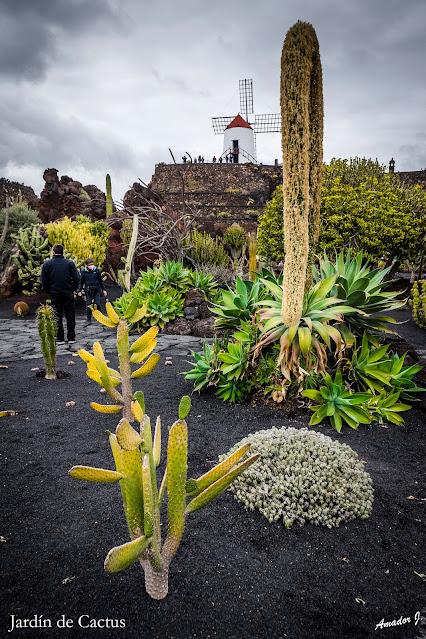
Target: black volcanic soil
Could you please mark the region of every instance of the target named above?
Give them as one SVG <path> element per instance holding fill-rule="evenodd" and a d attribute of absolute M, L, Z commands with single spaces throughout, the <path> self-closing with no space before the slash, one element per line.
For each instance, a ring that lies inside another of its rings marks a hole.
<path fill-rule="evenodd" d="M 317 429 L 353 447 L 365 462 L 374 482 L 375 500 L 371 519 L 357 520 L 333 530 L 309 525 L 288 530 L 278 523 L 271 525 L 257 512 L 247 512 L 228 492 L 211 505 L 189 517 L 182 545 L 170 568 L 170 594 L 163 602 L 155 602 L 144 593 L 143 572 L 137 565 L 115 576 L 104 573 L 103 560 L 111 547 L 128 541 L 119 488 L 74 481 L 66 473 L 73 464 L 113 467 L 104 431 L 115 427 L 116 418 L 92 412 L 87 402 L 101 397 L 95 384 L 86 379 L 82 362 L 78 361 L 69 378 L 54 382 L 36 378 L 30 367 L 43 365 L 39 360 L 9 363 L 9 369 L 1 369 L 2 407 L 18 410 L 18 416 L 0 419 L 1 557 L 0 637 L 28 638 L 143 638 L 316 639 L 407 638 L 426 636 L 426 630 L 414 625 L 415 612 L 425 610 L 424 581 L 425 566 L 424 483 L 424 413 L 417 408 L 408 414 L 405 427 L 362 426 L 357 432 L 346 428 L 340 436 L 327 426 Z M 229 406 L 210 394 L 195 396 L 190 417 L 190 476 L 206 471 L 218 456 L 251 431 L 282 425 L 306 427 L 308 418 L 304 411 L 292 420 L 270 406 Z M 160 366 L 144 383 L 148 414 L 162 414 L 165 427 L 175 419 L 178 401 L 192 387 L 177 373 L 188 366 L 174 356 L 172 366 Z M 75 628 L 8 631 L 11 614 L 21 618 L 42 614 L 54 623 L 63 613 L 74 620 Z M 125 629 L 83 629 L 77 625 L 80 614 L 95 619 L 125 619 Z M 397 619 L 410 616 L 411 622 L 398 629 L 374 630 L 379 621 Z M 76 401 L 73 407 L 65 407 L 66 401 Z M 66 359 L 58 361 L 66 369 Z"/>

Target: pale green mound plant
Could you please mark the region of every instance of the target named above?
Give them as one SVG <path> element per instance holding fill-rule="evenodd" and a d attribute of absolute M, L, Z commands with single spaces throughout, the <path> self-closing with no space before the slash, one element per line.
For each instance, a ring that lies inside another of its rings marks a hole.
<path fill-rule="evenodd" d="M 357 518 L 366 519 L 371 515 L 374 494 L 371 479 L 357 453 L 348 446 L 335 441 L 326 435 L 291 427 L 262 430 L 247 436 L 231 449 L 230 454 L 246 445 L 250 445 L 250 452 L 259 455 L 258 462 L 237 479 L 230 488 L 236 499 L 249 510 L 257 510 L 271 522 L 281 521 L 287 528 L 308 523 L 333 528 Z"/>

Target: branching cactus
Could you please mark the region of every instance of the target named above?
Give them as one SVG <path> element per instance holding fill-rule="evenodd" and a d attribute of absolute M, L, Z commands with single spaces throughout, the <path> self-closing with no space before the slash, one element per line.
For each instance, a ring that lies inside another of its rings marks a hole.
<path fill-rule="evenodd" d="M 38 322 L 38 330 L 40 338 L 42 352 L 45 364 L 45 379 L 52 380 L 56 379 L 56 347 L 57 325 L 53 309 L 51 306 L 46 304 L 39 307 L 37 316 Z"/>
<path fill-rule="evenodd" d="M 93 354 L 81 348 L 78 353 L 87 364 L 87 376 L 104 388 L 114 403 L 108 405 L 92 402 L 91 407 L 98 412 L 110 414 L 122 412 L 124 418 L 132 421 L 132 399 L 133 395 L 132 380 L 142 378 L 152 373 L 159 360 L 159 355 L 153 352 L 157 344 L 156 336 L 158 332 L 158 327 L 152 327 L 130 346 L 129 339 L 129 325 L 138 322 L 144 315 L 146 311 L 145 307 L 137 308 L 137 299 L 129 307 L 124 317 L 120 318 L 109 301 L 106 305 L 107 316 L 95 308 L 92 312 L 93 317 L 102 324 L 110 328 L 116 328 L 117 334 L 117 349 L 119 364 L 119 370 L 110 368 L 100 343 L 96 341 L 93 346 Z M 137 369 L 132 372 L 131 364 L 138 364 Z M 117 389 L 121 384 L 121 392 Z"/>
<path fill-rule="evenodd" d="M 123 505 L 131 541 L 111 549 L 105 559 L 105 570 L 111 573 L 118 572 L 139 561 L 144 570 L 146 591 L 154 599 L 161 600 L 167 595 L 169 566 L 180 545 L 184 533 L 187 517 L 213 500 L 226 490 L 235 478 L 257 460 L 258 455 L 246 457 L 251 445 L 247 443 L 198 479 L 187 479 L 188 430 L 186 420 L 191 404 L 189 396 L 183 397 L 179 405 L 178 418 L 169 429 L 166 467 L 159 485 L 157 475 L 161 452 L 161 420 L 158 416 L 153 436 L 150 419 L 146 414 L 143 393 L 138 391 L 134 396 L 133 415 L 140 424 L 139 431 L 134 429 L 126 418 L 121 419 L 114 433 L 108 435 L 116 470 L 111 470 L 75 465 L 69 472 L 70 476 L 77 479 L 101 483 L 120 483 Z M 161 505 L 167 495 L 167 532 L 163 544 L 161 530 Z"/>

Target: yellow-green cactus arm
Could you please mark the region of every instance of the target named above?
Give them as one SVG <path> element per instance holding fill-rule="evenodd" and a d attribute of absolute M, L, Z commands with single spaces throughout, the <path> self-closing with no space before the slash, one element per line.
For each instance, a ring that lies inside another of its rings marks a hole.
<path fill-rule="evenodd" d="M 145 454 L 143 459 L 142 468 L 143 489 L 144 505 L 144 532 L 146 536 L 150 536 L 153 534 L 154 520 L 154 498 L 152 488 L 152 482 L 149 458 L 148 454 Z"/>
<path fill-rule="evenodd" d="M 75 479 L 87 481 L 95 483 L 115 483 L 123 479 L 123 474 L 117 471 L 92 467 L 78 465 L 71 468 L 68 472 L 69 475 Z"/>
<path fill-rule="evenodd" d="M 142 438 L 136 430 L 132 427 L 127 419 L 122 418 L 117 426 L 116 431 L 116 435 L 118 443 L 122 449 L 130 451 L 138 449 L 142 442 Z"/>
<path fill-rule="evenodd" d="M 161 419 L 158 415 L 156 423 L 154 434 L 153 453 L 154 463 L 157 468 L 160 464 L 161 454 Z"/>
<path fill-rule="evenodd" d="M 254 455 L 231 470 L 221 478 L 212 484 L 190 502 L 186 509 L 186 513 L 191 513 L 205 506 L 222 493 L 231 483 L 237 477 L 259 458 L 259 455 Z"/>
<path fill-rule="evenodd" d="M 105 560 L 104 565 L 105 570 L 110 573 L 115 573 L 125 569 L 134 563 L 150 545 L 151 539 L 142 535 L 129 542 L 111 549 L 108 554 Z"/>
<path fill-rule="evenodd" d="M 134 342 L 130 347 L 130 352 L 134 353 L 139 352 L 143 352 L 150 344 L 154 342 L 159 330 L 157 326 L 154 326 L 149 329 Z"/>
<path fill-rule="evenodd" d="M 150 356 L 143 365 L 132 373 L 131 376 L 134 379 L 138 379 L 147 376 L 151 374 L 157 365 L 160 359 L 160 355 L 158 353 L 154 353 L 150 355 Z"/>
<path fill-rule="evenodd" d="M 168 534 L 163 549 L 163 553 L 168 562 L 173 557 L 178 548 L 184 532 L 185 522 L 186 485 L 187 475 L 188 431 L 186 422 L 182 420 L 178 420 L 172 426 L 169 433 L 167 453 L 167 482 L 168 504 Z"/>
<path fill-rule="evenodd" d="M 222 477 L 238 463 L 250 449 L 250 444 L 245 444 L 225 459 L 199 478 L 195 480 L 196 484 L 187 485 L 187 491 L 191 497 L 195 497 L 202 492 L 209 486 Z"/>

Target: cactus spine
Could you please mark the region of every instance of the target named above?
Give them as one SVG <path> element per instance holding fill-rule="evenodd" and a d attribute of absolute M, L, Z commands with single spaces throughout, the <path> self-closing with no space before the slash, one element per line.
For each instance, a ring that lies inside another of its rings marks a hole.
<path fill-rule="evenodd" d="M 283 45 L 281 64 L 281 101 L 283 169 L 284 229 L 285 260 L 284 267 L 282 316 L 284 324 L 290 326 L 296 323 L 302 315 L 305 288 L 309 285 L 311 280 L 309 259 L 318 241 L 320 197 L 322 174 L 323 114 L 322 73 L 318 41 L 314 28 L 308 23 L 298 21 L 288 32 Z"/>
<path fill-rule="evenodd" d="M 188 433 L 186 418 L 190 410 L 190 397 L 184 396 L 179 407 L 179 417 L 170 428 L 167 447 L 167 461 L 162 480 L 158 489 L 157 467 L 160 463 L 161 421 L 157 419 L 156 431 L 153 439 L 149 417 L 145 413 L 144 395 L 140 391 L 133 396 L 140 410 L 134 410 L 140 424 L 139 433 L 124 417 L 119 423 L 114 434 L 110 432 L 109 439 L 116 470 L 101 469 L 75 465 L 68 473 L 75 479 L 104 483 L 120 483 L 123 505 L 131 540 L 110 550 L 105 559 L 105 569 L 112 573 L 120 571 L 139 561 L 144 570 L 146 591 L 154 599 L 161 600 L 167 595 L 169 566 L 181 543 L 188 515 L 206 505 L 225 490 L 236 477 L 258 459 L 257 454 L 240 461 L 248 454 L 250 445 L 243 446 L 199 479 L 187 479 Z M 168 503 L 168 521 L 166 538 L 162 544 L 160 513 L 162 501 L 167 493 Z"/>
<path fill-rule="evenodd" d="M 111 183 L 111 179 L 109 174 L 107 174 L 106 177 L 106 216 L 107 218 L 113 215 L 113 203 L 112 196 Z"/>
<path fill-rule="evenodd" d="M 57 325 L 52 306 L 46 305 L 42 305 L 38 310 L 38 330 L 40 338 L 41 346 L 45 364 L 45 379 L 51 380 L 56 379 L 56 347 Z"/>

